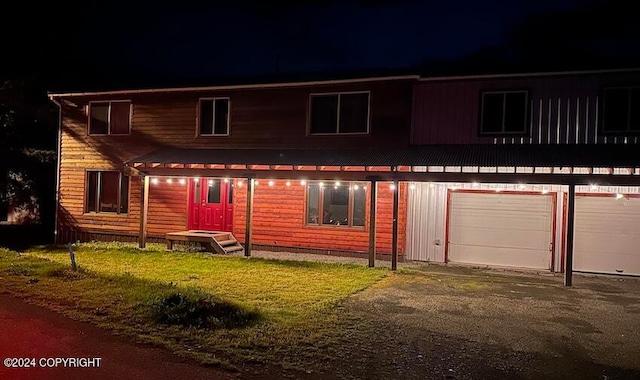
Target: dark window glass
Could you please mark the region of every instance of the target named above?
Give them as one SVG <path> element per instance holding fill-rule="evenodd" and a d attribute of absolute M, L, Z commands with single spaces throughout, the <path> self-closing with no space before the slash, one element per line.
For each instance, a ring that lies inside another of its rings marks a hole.
<path fill-rule="evenodd" d="M 108 134 L 109 112 L 109 103 L 90 103 L 90 119 L 89 134 Z"/>
<path fill-rule="evenodd" d="M 212 179 L 208 181 L 207 203 L 210 203 L 219 204 L 221 200 L 221 191 L 220 180 L 218 179 Z"/>
<path fill-rule="evenodd" d="M 112 102 L 111 105 L 110 128 L 110 134 L 129 134 L 130 130 L 130 102 Z"/>
<path fill-rule="evenodd" d="M 232 203 L 233 205 L 233 198 L 234 186 L 235 185 L 231 184 L 227 187 L 227 203 L 231 205 Z"/>
<path fill-rule="evenodd" d="M 363 227 L 365 226 L 366 204 L 366 192 L 365 188 L 363 184 L 355 184 L 352 188 L 353 194 L 352 217 L 352 226 L 356 226 Z"/>
<path fill-rule="evenodd" d="M 338 95 L 329 95 L 325 96 L 311 96 L 311 118 L 310 133 L 314 134 L 325 133 L 337 133 Z"/>
<path fill-rule="evenodd" d="M 118 190 L 120 186 L 120 174 L 117 172 L 102 172 L 100 178 L 99 212 L 118 212 Z"/>
<path fill-rule="evenodd" d="M 340 95 L 340 114 L 339 133 L 366 133 L 367 129 L 369 108 L 369 94 L 365 93 L 359 94 L 344 94 Z"/>
<path fill-rule="evenodd" d="M 217 135 L 224 135 L 228 134 L 228 123 L 229 103 L 229 99 L 215 99 L 215 118 L 214 133 Z"/>
<path fill-rule="evenodd" d="M 213 134 L 213 114 L 214 110 L 213 105 L 213 100 L 200 100 L 200 116 L 199 120 L 200 126 L 200 135 L 209 135 Z"/>
<path fill-rule="evenodd" d="M 129 188 L 129 184 L 130 180 L 129 177 L 125 176 L 121 176 L 120 202 L 120 213 L 127 213 L 128 211 Z"/>
<path fill-rule="evenodd" d="M 327 186 L 323 188 L 323 224 L 344 225 L 349 225 L 348 216 L 349 192 L 348 186 L 341 185 L 343 186 Z"/>
<path fill-rule="evenodd" d="M 482 120 L 481 129 L 482 133 L 502 133 L 504 94 L 483 94 L 482 111 Z"/>
<path fill-rule="evenodd" d="M 87 172 L 87 178 L 86 201 L 86 212 L 96 212 L 97 193 L 99 172 Z"/>
<path fill-rule="evenodd" d="M 505 103 L 505 111 L 504 132 L 521 133 L 526 132 L 526 120 L 527 98 L 527 94 L 523 92 L 516 92 L 514 93 L 508 93 L 504 95 L 506 96 Z"/>
<path fill-rule="evenodd" d="M 309 184 L 308 188 L 307 197 L 307 224 L 319 224 L 320 221 L 318 212 L 319 208 L 319 184 Z"/>
<path fill-rule="evenodd" d="M 630 101 L 630 114 L 629 129 L 632 131 L 640 131 L 640 88 L 632 88 L 630 94 L 631 98 Z"/>
<path fill-rule="evenodd" d="M 629 89 L 625 88 L 620 89 L 609 89 L 605 90 L 604 101 L 604 119 L 603 130 L 606 132 L 627 131 L 628 127 L 629 113 Z"/>

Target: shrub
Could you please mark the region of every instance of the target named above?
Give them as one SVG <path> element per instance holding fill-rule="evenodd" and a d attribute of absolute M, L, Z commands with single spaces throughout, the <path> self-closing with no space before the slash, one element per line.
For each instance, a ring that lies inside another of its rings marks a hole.
<path fill-rule="evenodd" d="M 158 299 L 152 304 L 151 309 L 152 315 L 155 321 L 160 323 L 172 325 L 179 325 L 187 327 L 208 328 L 234 328 L 245 327 L 259 319 L 259 315 L 254 312 L 247 311 L 236 305 L 221 301 L 216 301 L 202 297 L 191 296 L 181 293 L 172 293 L 164 297 Z"/>

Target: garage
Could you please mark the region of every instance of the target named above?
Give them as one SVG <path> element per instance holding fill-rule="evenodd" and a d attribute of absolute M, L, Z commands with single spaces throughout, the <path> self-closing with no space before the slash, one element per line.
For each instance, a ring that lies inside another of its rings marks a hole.
<path fill-rule="evenodd" d="M 615 274 L 640 275 L 640 199 L 636 196 L 616 196 L 616 194 L 581 194 L 576 196 L 575 215 L 574 261 L 573 266 L 575 271 Z"/>
<path fill-rule="evenodd" d="M 447 233 L 446 260 L 452 263 L 459 263 L 539 269 L 551 269 L 554 243 L 555 194 L 512 192 L 483 192 L 467 190 L 458 190 L 449 192 Z"/>

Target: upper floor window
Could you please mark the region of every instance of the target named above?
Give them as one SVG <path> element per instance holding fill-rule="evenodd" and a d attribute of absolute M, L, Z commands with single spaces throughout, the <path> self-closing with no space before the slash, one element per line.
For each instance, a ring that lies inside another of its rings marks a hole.
<path fill-rule="evenodd" d="M 640 132 L 640 87 L 628 87 L 624 88 L 608 88 L 604 90 L 603 115 L 603 123 L 602 130 L 606 133 L 619 133 Z"/>
<path fill-rule="evenodd" d="M 89 135 L 125 135 L 130 133 L 131 105 L 131 101 L 99 101 L 99 102 L 89 102 L 89 118 L 88 129 Z"/>
<path fill-rule="evenodd" d="M 356 93 L 322 94 L 312 94 L 310 97 L 310 134 L 365 134 L 369 133 L 370 92 L 358 92 Z"/>
<path fill-rule="evenodd" d="M 87 171 L 86 177 L 85 200 L 85 212 L 112 213 L 122 214 L 127 213 L 128 209 L 129 185 L 129 177 L 123 176 L 122 173 L 115 171 Z"/>
<path fill-rule="evenodd" d="M 528 91 L 504 91 L 502 92 L 482 92 L 481 97 L 480 134 L 493 135 L 506 135 L 527 134 L 527 115 Z"/>
<path fill-rule="evenodd" d="M 340 183 L 340 184 L 317 182 L 312 182 L 308 184 L 307 193 L 307 198 L 306 221 L 307 225 L 330 225 L 352 227 L 365 227 L 366 192 L 366 186 L 361 183 Z"/>
<path fill-rule="evenodd" d="M 200 99 L 199 104 L 199 135 L 206 136 L 229 136 L 229 120 L 230 102 L 229 98 L 213 98 L 211 99 Z"/>

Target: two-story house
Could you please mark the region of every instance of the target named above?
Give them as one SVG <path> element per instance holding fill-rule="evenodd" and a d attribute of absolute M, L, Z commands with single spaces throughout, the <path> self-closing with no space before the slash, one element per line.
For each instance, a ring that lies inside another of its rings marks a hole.
<path fill-rule="evenodd" d="M 553 271 L 575 270 L 604 273 L 640 274 L 640 253 L 635 248 L 640 240 L 640 157 L 637 143 L 640 130 L 640 70 L 598 71 L 455 77 L 398 76 L 325 81 L 50 94 L 61 109 L 57 241 L 86 240 L 163 240 L 167 233 L 183 231 L 227 231 L 249 248 L 368 255 L 372 266 L 376 253 L 390 254 L 394 264 L 397 259 L 525 268 Z"/>
<path fill-rule="evenodd" d="M 164 240 L 166 233 L 189 230 L 229 232 L 243 244 L 249 238 L 254 248 L 339 253 L 369 251 L 370 241 L 375 240 L 379 253 L 391 253 L 394 239 L 397 252 L 403 252 L 406 214 L 406 183 L 395 190 L 393 182 L 378 182 L 376 202 L 371 202 L 370 178 L 384 179 L 376 173 L 391 173 L 391 167 L 377 156 L 383 150 L 408 148 L 410 135 L 412 91 L 417 75 L 313 82 L 303 82 L 54 94 L 49 96 L 61 109 L 57 231 L 58 242 L 95 239 L 110 240 Z M 399 194 L 397 210 L 402 210 L 393 229 L 393 193 Z M 372 215 L 377 215 L 378 223 L 372 222 Z"/>

